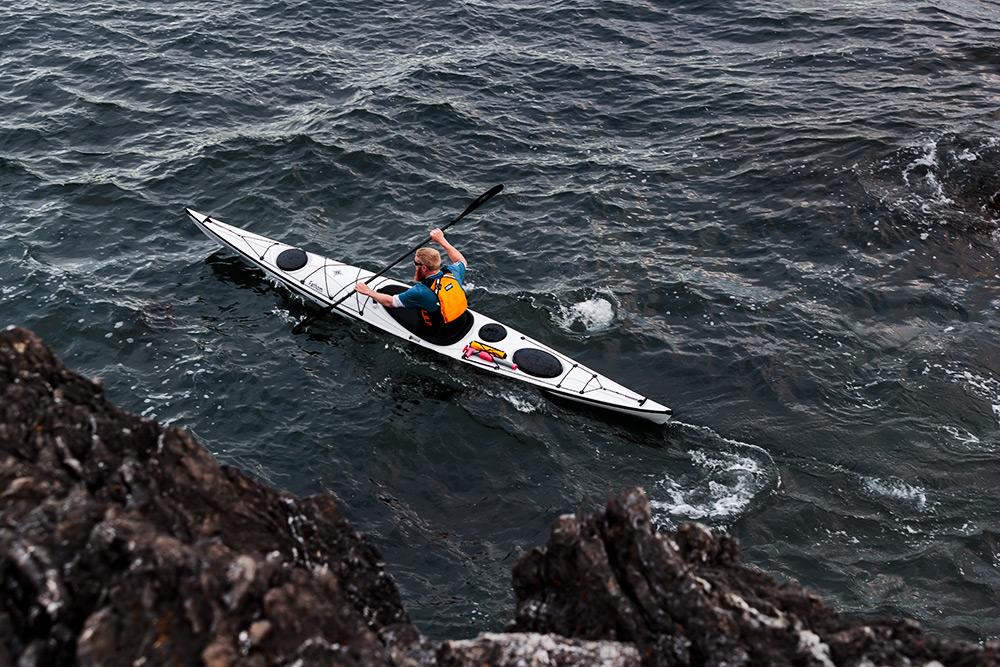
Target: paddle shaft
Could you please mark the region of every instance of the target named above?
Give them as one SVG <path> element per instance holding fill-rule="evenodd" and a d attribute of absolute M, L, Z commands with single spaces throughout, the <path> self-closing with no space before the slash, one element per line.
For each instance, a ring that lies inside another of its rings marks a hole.
<path fill-rule="evenodd" d="M 442 232 L 454 225 L 487 201 L 503 190 L 504 185 L 498 184 L 471 202 L 461 214 L 441 228 Z M 429 243 L 433 240 L 429 237 L 408 250 L 391 263 L 367 278 L 363 283 L 367 284 L 381 276 L 422 247 Z M 308 317 L 293 328 L 293 333 L 297 333 L 303 328 L 315 320 L 328 314 L 354 294 L 349 292 L 335 302 L 318 313 Z"/>

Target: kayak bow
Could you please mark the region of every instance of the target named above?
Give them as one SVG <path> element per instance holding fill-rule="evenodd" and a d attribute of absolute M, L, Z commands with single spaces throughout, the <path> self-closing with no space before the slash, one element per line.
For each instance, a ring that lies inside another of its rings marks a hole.
<path fill-rule="evenodd" d="M 260 269 L 296 294 L 325 308 L 330 308 L 341 316 L 365 322 L 374 327 L 449 358 L 497 375 L 533 385 L 550 394 L 595 407 L 647 419 L 660 424 L 668 422 L 673 414 L 670 409 L 617 383 L 547 346 L 483 314 L 468 309 L 461 325 L 444 336 L 429 337 L 421 333 L 415 310 L 387 308 L 353 290 L 356 283 L 374 277 L 373 272 L 332 260 L 222 222 L 212 217 L 188 208 L 184 211 L 208 237 Z M 377 291 L 393 294 L 406 290 L 410 285 L 379 275 L 368 284 Z"/>

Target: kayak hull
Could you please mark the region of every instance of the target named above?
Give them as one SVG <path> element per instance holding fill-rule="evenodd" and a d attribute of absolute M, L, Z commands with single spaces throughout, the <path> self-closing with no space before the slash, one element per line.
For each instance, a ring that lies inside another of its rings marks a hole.
<path fill-rule="evenodd" d="M 299 296 L 322 307 L 328 307 L 346 295 L 352 295 L 332 309 L 340 316 L 365 322 L 383 331 L 457 361 L 490 373 L 535 386 L 548 393 L 585 405 L 645 419 L 660 424 L 668 422 L 673 414 L 670 408 L 632 391 L 551 348 L 484 314 L 469 309 L 467 333 L 446 344 L 430 341 L 408 329 L 384 307 L 371 299 L 353 291 L 355 283 L 372 278 L 373 272 L 329 259 L 225 223 L 215 218 L 188 208 L 184 211 L 205 235 L 258 268 Z M 369 283 L 374 290 L 390 292 L 405 289 L 410 285 L 380 275 Z M 477 348 L 476 353 L 470 352 L 470 345 Z M 483 349 L 489 350 L 485 355 L 478 352 Z M 293 256 L 295 262 L 284 261 Z"/>

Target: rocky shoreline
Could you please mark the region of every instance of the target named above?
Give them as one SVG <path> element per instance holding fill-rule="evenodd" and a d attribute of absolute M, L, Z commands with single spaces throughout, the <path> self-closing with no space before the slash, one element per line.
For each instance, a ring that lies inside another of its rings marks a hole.
<path fill-rule="evenodd" d="M 0 333 L 0 667 L 19 665 L 395 665 L 997 665 L 1000 643 L 980 645 L 935 638 L 910 621 L 852 619 L 837 614 L 797 582 L 778 583 L 761 571 L 740 563 L 737 541 L 692 523 L 667 536 L 654 531 L 645 494 L 636 488 L 610 500 L 603 513 L 557 518 L 546 546 L 526 553 L 513 569 L 516 615 L 507 629 L 468 640 L 429 642 L 409 620 L 396 586 L 372 544 L 350 526 L 329 494 L 300 499 L 274 490 L 217 461 L 184 431 L 162 426 L 123 411 L 105 399 L 99 385 L 71 371 L 30 331 L 11 327 Z"/>

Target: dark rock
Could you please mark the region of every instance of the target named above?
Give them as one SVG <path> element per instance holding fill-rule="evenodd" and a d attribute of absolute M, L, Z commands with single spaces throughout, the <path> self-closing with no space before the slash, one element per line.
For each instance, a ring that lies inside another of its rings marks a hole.
<path fill-rule="evenodd" d="M 102 398 L 100 386 L 67 370 L 35 336 L 26 330 L 7 329 L 0 338 L 0 664 L 130 664 L 143 657 L 146 664 L 274 664 L 303 659 L 305 663 L 372 664 L 389 662 L 389 654 L 377 635 L 385 626 L 410 627 L 396 588 L 384 571 L 376 550 L 346 523 L 332 497 L 318 496 L 299 500 L 269 489 L 218 463 L 186 434 L 125 413 Z"/>
<path fill-rule="evenodd" d="M 547 546 L 527 553 L 515 567 L 516 619 L 509 630 L 519 632 L 552 632 L 567 636 L 635 643 L 646 665 L 935 665 L 997 665 L 998 643 L 981 646 L 943 640 L 927 635 L 913 622 L 867 622 L 845 618 L 826 607 L 821 600 L 795 582 L 778 583 L 758 570 L 740 564 L 737 540 L 695 524 L 685 524 L 672 537 L 656 533 L 650 521 L 648 501 L 641 489 L 635 489 L 609 501 L 605 512 L 586 517 L 562 516 L 553 527 Z"/>

